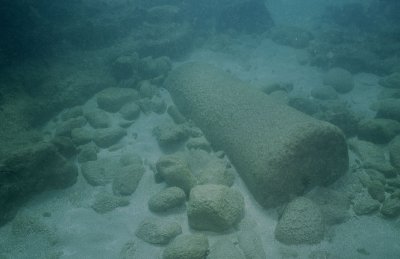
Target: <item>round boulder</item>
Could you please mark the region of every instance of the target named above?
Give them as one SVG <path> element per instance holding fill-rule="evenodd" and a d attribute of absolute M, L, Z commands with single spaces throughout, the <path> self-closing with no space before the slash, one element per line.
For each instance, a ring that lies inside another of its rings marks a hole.
<path fill-rule="evenodd" d="M 163 220 L 151 219 L 144 219 L 139 225 L 135 233 L 137 237 L 148 243 L 155 244 L 165 244 L 169 243 L 171 239 L 182 233 L 181 226 L 177 223 Z"/>
<path fill-rule="evenodd" d="M 163 190 L 161 191 L 150 198 L 148 202 L 148 206 L 151 211 L 156 212 L 163 212 L 168 210 L 174 208 L 181 206 L 185 201 L 186 197 L 185 193 L 181 188 L 175 187 L 170 187 Z"/>
<path fill-rule="evenodd" d="M 193 228 L 199 230 L 206 230 L 220 232 L 228 229 L 241 220 L 244 214 L 244 200 L 241 193 L 224 185 L 217 185 L 210 184 L 206 185 L 199 185 L 191 189 L 187 210 L 189 225 Z"/>
<path fill-rule="evenodd" d="M 279 241 L 288 245 L 295 244 L 312 244 L 319 243 L 323 238 L 325 229 L 323 216 L 318 206 L 309 199 L 303 197 L 299 197 L 287 205 L 275 229 L 275 238 Z"/>

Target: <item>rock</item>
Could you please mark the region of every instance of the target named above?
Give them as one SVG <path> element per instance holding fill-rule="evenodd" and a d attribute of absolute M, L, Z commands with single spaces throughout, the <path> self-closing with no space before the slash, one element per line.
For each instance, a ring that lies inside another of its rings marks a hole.
<path fill-rule="evenodd" d="M 309 193 L 308 192 L 307 197 L 311 199 L 314 203 L 318 205 L 323 215 L 326 224 L 330 225 L 343 223 L 351 217 L 349 212 L 350 206 L 350 199 L 346 195 L 336 191 L 323 187 L 318 187 Z"/>
<path fill-rule="evenodd" d="M 400 99 L 384 99 L 379 102 L 378 106 L 377 117 L 379 118 L 383 118 L 395 120 L 400 122 Z"/>
<path fill-rule="evenodd" d="M 138 118 L 140 114 L 140 107 L 135 103 L 133 102 L 125 104 L 122 108 L 121 107 L 120 113 L 123 118 L 130 121 L 130 120 L 134 120 Z"/>
<path fill-rule="evenodd" d="M 171 117 L 176 124 L 182 124 L 187 121 L 186 120 L 184 116 L 183 116 L 175 105 L 171 105 L 173 106 L 168 106 L 167 111 L 167 112 Z"/>
<path fill-rule="evenodd" d="M 82 106 L 76 106 L 71 108 L 70 108 L 66 110 L 66 111 L 61 114 L 61 119 L 64 121 L 66 121 L 70 119 L 79 117 L 83 115 L 83 111 Z"/>
<path fill-rule="evenodd" d="M 319 243 L 323 239 L 325 230 L 323 214 L 321 212 L 319 208 L 315 203 L 308 199 L 303 197 L 299 197 L 287 205 L 275 229 L 275 238 L 279 241 L 288 245 L 297 244 L 314 244 Z"/>
<path fill-rule="evenodd" d="M 389 145 L 389 149 L 390 161 L 392 165 L 398 169 L 400 169 L 400 135 L 399 135 L 392 140 Z"/>
<path fill-rule="evenodd" d="M 181 158 L 177 156 L 171 155 L 161 157 L 156 164 L 157 171 L 169 186 L 175 186 L 180 188 L 184 190 L 187 195 L 188 195 L 190 191 L 196 184 L 196 179 L 192 174 L 186 162 Z"/>
<path fill-rule="evenodd" d="M 200 136 L 202 137 L 190 138 L 185 146 L 189 149 L 200 149 L 209 152 L 211 152 L 211 146 L 209 142 L 208 142 L 204 136 Z"/>
<path fill-rule="evenodd" d="M 151 79 L 156 77 L 165 75 L 171 70 L 172 66 L 171 61 L 168 57 L 164 56 L 156 58 L 153 58 L 150 56 L 142 59 L 141 62 L 140 71 L 143 76 L 148 79 Z"/>
<path fill-rule="evenodd" d="M 332 86 L 338 93 L 342 93 L 342 94 L 350 92 L 354 87 L 354 81 L 351 73 L 343 68 L 339 68 L 335 67 L 337 68 L 332 68 L 324 75 L 323 79 L 323 83 L 326 85 Z"/>
<path fill-rule="evenodd" d="M 309 115 L 312 115 L 316 113 L 319 109 L 318 105 L 316 101 L 309 98 L 297 97 L 293 97 L 289 99 L 289 105 L 297 110 L 298 110 Z"/>
<path fill-rule="evenodd" d="M 107 148 L 115 144 L 124 137 L 127 133 L 125 129 L 119 128 L 108 128 L 104 129 L 100 129 L 96 130 L 95 134 L 94 139 L 93 139 L 97 146 L 101 148 Z"/>
<path fill-rule="evenodd" d="M 157 94 L 158 94 L 158 87 L 152 84 L 151 83 L 150 81 L 146 80 L 140 82 L 138 88 L 139 86 L 139 92 L 141 96 L 145 98 L 146 97 L 151 99 L 151 98 Z"/>
<path fill-rule="evenodd" d="M 152 218 L 150 219 L 146 219 L 141 222 L 138 227 L 135 233 L 137 237 L 148 243 L 153 244 L 160 244 L 158 245 L 168 244 L 171 240 L 177 236 L 182 233 L 181 227 L 178 223 L 164 220 L 160 220 Z"/>
<path fill-rule="evenodd" d="M 266 259 L 267 257 L 263 247 L 263 243 L 261 238 L 260 235 L 253 230 L 243 230 L 238 233 L 238 243 L 245 256 L 245 258 L 260 259 Z"/>
<path fill-rule="evenodd" d="M 356 196 L 356 197 L 353 201 L 353 208 L 354 212 L 358 215 L 367 215 L 373 213 L 379 209 L 381 204 L 377 201 L 371 198 L 371 196 L 367 193 L 361 193 L 361 194 Z"/>
<path fill-rule="evenodd" d="M 338 99 L 338 95 L 333 87 L 324 85 L 325 86 L 320 86 L 312 89 L 311 92 L 311 96 L 317 99 L 324 100 L 333 100 Z"/>
<path fill-rule="evenodd" d="M 172 145 L 176 145 L 181 143 L 187 139 L 187 134 L 182 126 L 173 124 L 171 123 L 165 123 L 163 124 L 158 126 L 153 129 L 153 133 L 156 137 L 158 142 L 161 147 L 168 147 Z"/>
<path fill-rule="evenodd" d="M 141 166 L 143 165 L 143 161 L 141 157 L 137 154 L 133 152 L 129 152 L 121 154 L 120 158 L 120 162 L 122 166 L 126 166 L 131 165 Z"/>
<path fill-rule="evenodd" d="M 119 254 L 119 258 L 122 259 L 133 259 L 137 258 L 136 252 L 137 250 L 137 245 L 135 241 L 133 240 L 129 240 L 131 241 L 126 242 L 121 249 L 120 253 Z"/>
<path fill-rule="evenodd" d="M 378 146 L 370 142 L 359 140 L 353 140 L 349 141 L 350 150 L 351 149 L 359 156 L 362 161 L 364 167 L 367 168 L 371 168 L 376 169 L 380 171 L 379 169 L 382 169 L 383 164 L 390 166 L 388 162 L 385 157 L 383 150 Z"/>
<path fill-rule="evenodd" d="M 94 143 L 90 143 L 86 145 L 80 147 L 80 153 L 78 154 L 78 158 L 77 158 L 79 163 L 82 163 L 90 161 L 96 161 L 97 159 L 97 154 L 99 150 L 99 149 Z"/>
<path fill-rule="evenodd" d="M 149 114 L 152 110 L 152 104 L 151 99 L 147 98 L 143 98 L 141 99 L 137 102 L 139 106 L 143 112 L 145 114 Z"/>
<path fill-rule="evenodd" d="M 42 243 L 44 239 L 53 246 L 59 241 L 59 239 L 56 234 L 56 229 L 53 228 L 45 224 L 40 218 L 30 215 L 18 214 L 12 222 L 11 225 L 11 233 L 14 238 L 31 238 L 37 240 L 41 240 Z M 5 257 L 8 258 L 10 257 Z"/>
<path fill-rule="evenodd" d="M 400 89 L 400 72 L 395 72 L 383 78 L 379 81 L 379 84 L 383 86 L 383 87 L 396 89 Z"/>
<path fill-rule="evenodd" d="M 218 185 L 209 184 L 205 185 L 198 185 L 191 190 L 187 210 L 188 218 L 190 227 L 197 230 L 206 230 L 218 232 L 229 229 L 240 221 L 244 215 L 244 199 L 240 192 L 223 185 Z"/>
<path fill-rule="evenodd" d="M 275 42 L 279 44 L 290 46 L 296 48 L 304 48 L 308 46 L 310 42 L 313 38 L 312 34 L 308 31 L 299 27 L 291 26 L 276 26 L 272 29 L 271 34 L 271 39 Z"/>
<path fill-rule="evenodd" d="M 185 202 L 186 198 L 185 192 L 180 188 L 176 187 L 170 187 L 165 189 L 154 195 L 149 199 L 148 204 L 149 209 L 153 212 L 164 212 L 171 209 L 181 206 Z"/>
<path fill-rule="evenodd" d="M 234 169 L 230 168 L 226 168 L 226 166 L 220 163 L 213 163 L 214 167 L 211 166 L 211 164 L 207 165 L 204 169 L 199 171 L 198 176 L 198 184 L 216 184 L 225 185 L 229 187 L 233 185 L 235 178 L 235 176 Z"/>
<path fill-rule="evenodd" d="M 391 197 L 387 199 L 386 199 L 381 208 L 381 214 L 387 217 L 392 218 L 396 217 L 400 215 L 400 198 L 398 197 Z"/>
<path fill-rule="evenodd" d="M 124 104 L 135 101 L 139 99 L 139 94 L 136 90 L 129 88 L 125 88 L 111 87 L 103 90 L 96 95 L 96 99 L 97 101 L 98 107 L 106 111 L 111 112 L 115 112 L 119 111 Z"/>
<path fill-rule="evenodd" d="M 134 76 L 137 72 L 138 67 L 140 63 L 140 61 L 139 57 L 137 53 L 133 53 L 135 54 L 125 56 L 121 56 L 119 57 L 112 63 L 111 68 L 111 72 L 113 76 L 117 81 L 124 80 L 128 79 Z"/>
<path fill-rule="evenodd" d="M 369 119 L 363 120 L 359 123 L 358 130 L 358 137 L 363 140 L 369 141 L 378 144 L 383 144 L 387 143 L 391 140 L 398 134 L 400 133 L 400 122 L 394 120 L 388 119 L 381 119 Z"/>
<path fill-rule="evenodd" d="M 81 165 L 82 174 L 88 183 L 93 186 L 105 185 L 112 182 L 116 170 L 119 170 L 120 165 L 119 165 L 118 161 L 113 160 L 109 158 L 105 158 L 95 161 L 90 161 L 86 162 Z"/>
<path fill-rule="evenodd" d="M 95 200 L 91 207 L 97 212 L 97 213 L 102 214 L 109 212 L 115 209 L 115 208 L 127 206 L 129 205 L 129 200 L 127 199 L 128 198 L 115 196 L 107 192 L 100 192 L 95 196 Z"/>
<path fill-rule="evenodd" d="M 57 149 L 60 154 L 67 158 L 71 158 L 72 156 L 76 155 L 78 151 L 75 146 L 71 138 L 60 136 L 56 137 L 50 142 L 55 145 Z"/>
<path fill-rule="evenodd" d="M 152 111 L 158 114 L 162 114 L 166 111 L 167 107 L 167 105 L 166 103 L 161 97 L 157 96 L 153 96 L 153 98 L 151 100 Z"/>
<path fill-rule="evenodd" d="M 87 122 L 85 118 L 83 117 L 79 117 L 77 118 L 73 118 L 61 123 L 61 124 L 56 127 L 56 132 L 54 133 L 58 136 L 64 136 L 69 137 L 71 136 L 71 132 L 73 129 L 83 127 Z"/>
<path fill-rule="evenodd" d="M 107 128 L 111 126 L 111 119 L 107 112 L 100 110 L 96 109 L 85 113 L 85 116 L 91 126 L 96 129 L 103 128 Z"/>
<path fill-rule="evenodd" d="M 206 236 L 202 234 L 195 234 L 191 235 L 181 235 L 174 239 L 164 250 L 162 258 L 165 259 L 204 259 L 206 258 L 209 247 L 208 241 Z"/>
<path fill-rule="evenodd" d="M 381 182 L 374 180 L 370 182 L 368 186 L 368 192 L 372 198 L 380 202 L 383 202 L 385 199 L 385 187 Z"/>
<path fill-rule="evenodd" d="M 211 247 L 209 255 L 208 254 L 207 259 L 219 259 L 223 258 L 236 259 L 245 259 L 247 258 L 243 255 L 240 252 L 231 241 L 225 238 L 221 239 L 214 243 L 215 244 Z"/>
<path fill-rule="evenodd" d="M 113 180 L 112 187 L 113 193 L 119 195 L 130 195 L 135 192 L 136 189 L 145 171 L 144 167 L 140 164 L 132 164 L 127 166 L 126 166 L 117 171 Z"/>
<path fill-rule="evenodd" d="M 76 128 L 71 131 L 71 136 L 73 143 L 79 146 L 79 145 L 83 145 L 88 143 L 92 141 L 93 139 L 93 131 L 85 128 Z"/>

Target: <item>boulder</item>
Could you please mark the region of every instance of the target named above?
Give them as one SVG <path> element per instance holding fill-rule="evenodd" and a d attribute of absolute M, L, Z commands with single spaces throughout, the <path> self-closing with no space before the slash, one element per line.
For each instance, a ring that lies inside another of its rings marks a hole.
<path fill-rule="evenodd" d="M 388 119 L 374 118 L 376 119 L 367 119 L 360 121 L 358 128 L 358 136 L 360 139 L 370 141 L 377 144 L 383 144 L 387 143 L 392 139 L 398 134 L 400 133 L 400 122 L 394 120 Z"/>
<path fill-rule="evenodd" d="M 346 142 L 342 132 L 335 126 L 312 118 L 285 105 L 278 104 L 272 99 L 258 90 L 248 86 L 228 73 L 206 64 L 194 63 L 187 63 L 171 72 L 165 83 L 166 88 L 170 93 L 174 101 L 186 118 L 192 119 L 202 131 L 215 149 L 224 150 L 256 199 L 262 206 L 269 207 L 276 206 L 288 201 L 294 195 L 299 195 L 309 188 L 318 185 L 325 185 L 333 182 L 346 172 L 348 168 L 348 156 Z"/>
<path fill-rule="evenodd" d="M 323 215 L 317 205 L 309 199 L 303 197 L 299 197 L 287 205 L 275 229 L 275 236 L 277 240 L 288 245 L 299 244 L 314 244 L 319 243 L 323 239 L 325 231 L 324 220 Z"/>
<path fill-rule="evenodd" d="M 126 197 L 123 197 L 115 196 L 107 192 L 100 192 L 95 196 L 95 200 L 93 204 L 91 206 L 97 213 L 102 214 L 109 212 L 119 207 L 121 207 L 128 206 L 130 202 L 129 201 Z"/>
<path fill-rule="evenodd" d="M 138 227 L 135 233 L 137 237 L 148 243 L 162 245 L 167 244 L 174 238 L 182 233 L 181 227 L 178 223 L 169 221 L 150 218 L 151 219 L 146 219 L 141 222 Z"/>
<path fill-rule="evenodd" d="M 138 118 L 140 114 L 140 106 L 133 102 L 130 103 L 128 103 L 123 106 L 122 107 L 120 111 L 121 116 L 125 119 L 130 121 Z"/>
<path fill-rule="evenodd" d="M 206 230 L 218 232 L 226 230 L 232 227 L 240 221 L 244 215 L 244 199 L 240 192 L 223 185 L 216 185 L 208 184 L 206 185 L 198 185 L 191 190 L 187 210 L 188 218 L 190 227 L 197 230 Z"/>
<path fill-rule="evenodd" d="M 96 95 L 96 99 L 97 101 L 98 107 L 106 111 L 111 112 L 115 112 L 119 111 L 124 104 L 138 100 L 140 98 L 139 94 L 136 90 L 129 88 L 125 88 L 111 87 L 103 90 Z"/>
<path fill-rule="evenodd" d="M 351 73 L 343 68 L 339 68 L 335 67 L 337 68 L 331 68 L 323 77 L 323 83 L 332 87 L 339 93 L 343 93 L 342 94 L 350 92 L 354 87 L 354 81 Z"/>
<path fill-rule="evenodd" d="M 120 167 L 119 162 L 114 160 L 110 158 L 105 158 L 95 161 L 90 161 L 86 162 L 81 165 L 82 174 L 88 183 L 93 186 L 99 186 L 99 185 L 103 186 L 107 184 L 112 182 L 116 170 L 119 170 Z"/>
<path fill-rule="evenodd" d="M 192 235 L 181 235 L 174 239 L 165 249 L 162 256 L 163 259 L 205 259 L 209 248 L 208 240 L 206 236 L 202 234 L 194 234 Z"/>
<path fill-rule="evenodd" d="M 165 189 L 154 195 L 149 199 L 148 204 L 149 209 L 154 212 L 164 212 L 171 209 L 181 206 L 185 202 L 186 198 L 185 192 L 180 188 L 176 187 L 170 187 Z"/>
<path fill-rule="evenodd" d="M 358 215 L 367 215 L 376 212 L 380 207 L 380 203 L 376 200 L 372 199 L 370 195 L 367 193 L 362 193 L 358 195 L 357 195 L 353 201 L 353 208 L 354 212 Z"/>
<path fill-rule="evenodd" d="M 158 142 L 161 147 L 165 147 L 165 148 L 170 146 L 179 144 L 183 142 L 188 138 L 187 134 L 185 130 L 181 125 L 177 125 L 172 123 L 164 123 L 154 128 L 153 133 L 155 135 Z"/>
<path fill-rule="evenodd" d="M 184 190 L 187 195 L 188 195 L 190 191 L 196 184 L 196 179 L 192 173 L 186 162 L 180 157 L 175 155 L 167 155 L 162 157 L 158 160 L 156 164 L 157 172 L 165 181 L 169 186 L 175 186 L 180 188 Z"/>
<path fill-rule="evenodd" d="M 129 195 L 133 194 L 138 186 L 141 179 L 145 171 L 145 170 L 142 164 L 132 164 L 121 168 L 120 170 L 116 171 L 112 184 L 112 189 L 114 194 L 121 195 Z"/>
<path fill-rule="evenodd" d="M 91 126 L 96 129 L 103 128 L 107 128 L 111 126 L 111 119 L 107 112 L 104 112 L 106 111 L 95 109 L 97 110 L 93 110 L 86 112 L 85 113 L 85 117 Z"/>
<path fill-rule="evenodd" d="M 73 143 L 79 146 L 82 145 L 86 144 L 92 141 L 93 139 L 93 131 L 85 128 L 76 128 L 71 131 L 71 136 Z"/>
<path fill-rule="evenodd" d="M 127 132 L 125 129 L 119 128 L 108 128 L 104 129 L 100 129 L 96 130 L 93 141 L 101 148 L 107 148 L 115 144 L 125 136 L 126 136 Z"/>

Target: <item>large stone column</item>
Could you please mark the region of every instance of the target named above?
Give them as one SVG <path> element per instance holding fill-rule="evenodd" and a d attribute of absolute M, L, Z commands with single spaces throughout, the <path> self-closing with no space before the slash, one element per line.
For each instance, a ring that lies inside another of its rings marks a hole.
<path fill-rule="evenodd" d="M 224 150 L 239 173 L 249 189 L 259 203 L 265 207 L 272 207 L 283 203 L 302 193 L 309 188 L 318 185 L 325 185 L 331 183 L 346 172 L 348 168 L 348 154 L 345 139 L 341 131 L 336 127 L 328 123 L 317 120 L 294 109 L 276 102 L 271 98 L 260 91 L 249 86 L 228 73 L 210 65 L 195 63 L 189 63 L 181 66 L 172 71 L 165 83 L 175 103 L 183 114 L 189 119 L 193 120 L 203 131 L 215 149 Z"/>

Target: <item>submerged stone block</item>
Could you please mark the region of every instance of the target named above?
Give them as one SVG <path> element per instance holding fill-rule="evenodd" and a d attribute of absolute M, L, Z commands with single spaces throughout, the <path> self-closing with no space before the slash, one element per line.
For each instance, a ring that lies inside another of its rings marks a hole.
<path fill-rule="evenodd" d="M 313 186 L 330 184 L 346 172 L 348 168 L 348 154 L 346 142 L 343 133 L 336 127 L 331 124 L 314 119 L 285 105 L 278 103 L 258 90 L 250 87 L 241 81 L 233 77 L 228 73 L 207 64 L 189 63 L 174 70 L 167 79 L 165 85 L 171 94 L 175 103 L 184 115 L 196 123 L 216 150 L 224 150 L 258 202 L 265 207 L 275 206 L 288 201 L 294 196 L 302 194 L 306 189 Z"/>

